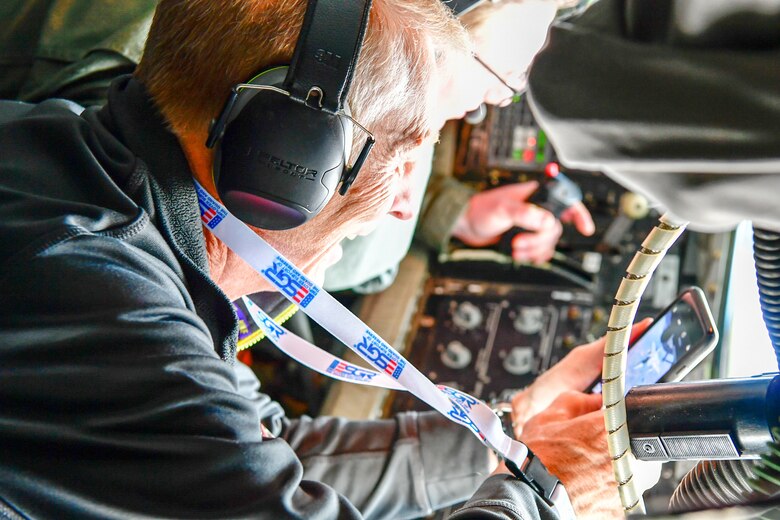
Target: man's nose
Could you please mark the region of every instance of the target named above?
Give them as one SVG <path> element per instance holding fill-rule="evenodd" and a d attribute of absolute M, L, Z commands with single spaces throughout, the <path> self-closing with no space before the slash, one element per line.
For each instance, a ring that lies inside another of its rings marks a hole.
<path fill-rule="evenodd" d="M 393 200 L 393 204 L 388 212 L 391 215 L 399 220 L 410 220 L 414 215 L 414 209 L 412 206 L 412 194 L 411 185 L 408 181 L 403 183 L 403 188 L 398 192 Z"/>
<path fill-rule="evenodd" d="M 415 213 L 411 203 L 411 197 L 409 191 L 405 191 L 396 196 L 388 213 L 395 218 L 405 221 L 411 219 Z"/>
<path fill-rule="evenodd" d="M 399 181 L 398 191 L 395 196 L 390 209 L 388 213 L 399 220 L 408 220 L 413 217 L 415 211 L 412 202 L 413 189 L 414 189 L 413 177 L 415 170 L 415 162 L 409 161 L 403 164 L 401 177 Z"/>

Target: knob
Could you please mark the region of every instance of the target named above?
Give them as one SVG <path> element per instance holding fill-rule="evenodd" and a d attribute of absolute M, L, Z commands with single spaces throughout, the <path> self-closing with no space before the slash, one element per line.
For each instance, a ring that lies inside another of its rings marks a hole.
<path fill-rule="evenodd" d="M 459 328 L 467 330 L 472 330 L 478 327 L 482 322 L 482 313 L 479 307 L 468 301 L 464 301 L 458 305 L 453 314 L 453 323 Z"/>
<path fill-rule="evenodd" d="M 634 220 L 638 220 L 646 217 L 649 212 L 649 202 L 647 198 L 640 194 L 632 192 L 624 192 L 620 198 L 620 209 L 621 213 Z"/>
<path fill-rule="evenodd" d="M 517 346 L 512 348 L 508 354 L 504 359 L 503 364 L 504 369 L 509 373 L 517 376 L 526 374 L 532 371 L 534 364 L 534 350 L 530 347 L 521 347 Z"/>
<path fill-rule="evenodd" d="M 517 332 L 529 335 L 535 334 L 541 331 L 544 325 L 544 310 L 540 307 L 521 307 L 513 323 L 514 327 Z"/>
<path fill-rule="evenodd" d="M 448 368 L 457 370 L 462 369 L 468 366 L 472 357 L 471 351 L 459 341 L 455 340 L 448 343 L 441 354 L 441 362 Z"/>

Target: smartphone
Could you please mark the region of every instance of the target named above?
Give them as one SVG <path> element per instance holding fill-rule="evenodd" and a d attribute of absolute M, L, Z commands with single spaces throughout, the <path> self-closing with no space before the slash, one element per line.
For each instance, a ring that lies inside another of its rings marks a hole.
<path fill-rule="evenodd" d="M 629 346 L 626 373 L 626 393 L 635 386 L 652 384 L 659 382 L 672 382 L 679 381 L 701 362 L 715 347 L 719 336 L 703 291 L 697 287 L 692 287 L 685 290 L 665 309 L 657 316 L 651 326 Z M 594 393 L 601 393 L 601 380 L 599 377 L 589 389 Z"/>

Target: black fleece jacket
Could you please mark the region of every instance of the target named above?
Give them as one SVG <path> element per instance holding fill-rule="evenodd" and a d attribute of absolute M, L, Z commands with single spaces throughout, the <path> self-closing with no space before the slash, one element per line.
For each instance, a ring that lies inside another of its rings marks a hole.
<path fill-rule="evenodd" d="M 0 517 L 69 518 L 355 518 L 361 516 L 397 518 L 419 515 L 467 496 L 481 483 L 487 453 L 468 432 L 434 413 L 401 415 L 391 420 L 358 423 L 329 418 L 288 422 L 282 438 L 263 439 L 259 425 L 267 400 L 233 367 L 238 324 L 231 303 L 210 279 L 196 197 L 184 154 L 138 82 L 127 77 L 114 82 L 105 108 L 77 114 L 63 101 L 48 101 L 36 106 L 0 102 L 0 470 Z M 509 477 L 489 478 L 460 517 L 519 518 L 552 517 L 528 487 Z"/>

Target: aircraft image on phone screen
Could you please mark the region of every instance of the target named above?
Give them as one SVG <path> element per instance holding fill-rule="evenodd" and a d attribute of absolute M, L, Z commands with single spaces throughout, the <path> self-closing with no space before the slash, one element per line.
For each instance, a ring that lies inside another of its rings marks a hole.
<path fill-rule="evenodd" d="M 647 330 L 629 347 L 626 374 L 626 393 L 635 386 L 657 383 L 682 359 L 694 353 L 699 361 L 706 352 L 703 347 L 711 350 L 717 337 L 704 323 L 689 299 L 684 294 L 660 315 Z M 594 393 L 601 393 L 601 383 L 600 381 L 591 388 Z M 695 364 L 688 368 L 689 371 Z"/>

